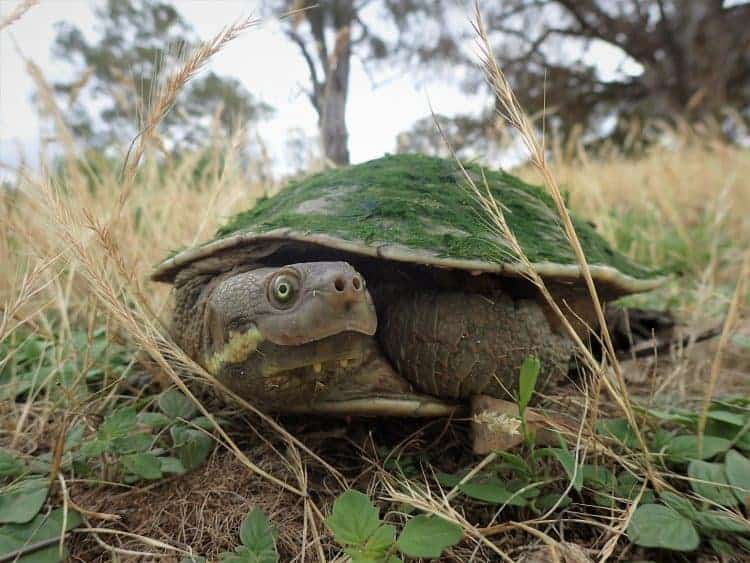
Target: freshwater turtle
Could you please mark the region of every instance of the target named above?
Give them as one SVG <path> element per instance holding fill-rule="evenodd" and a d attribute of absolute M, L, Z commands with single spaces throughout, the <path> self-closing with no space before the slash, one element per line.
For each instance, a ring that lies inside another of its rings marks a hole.
<path fill-rule="evenodd" d="M 395 155 L 321 173 L 299 180 L 230 219 L 211 241 L 178 253 L 159 264 L 151 279 L 175 285 L 174 338 L 187 353 L 237 393 L 267 411 L 359 415 L 438 416 L 448 414 L 478 395 L 510 399 L 516 392 L 519 367 L 526 356 L 535 355 L 541 360 L 541 390 L 566 379 L 574 345 L 524 274 L 524 267 L 509 251 L 504 238 L 468 188 L 462 171 L 454 161 L 419 155 Z M 509 174 L 466 164 L 467 172 L 489 187 L 534 269 L 539 272 L 581 333 L 597 325 L 591 302 L 552 200 L 546 192 Z M 657 286 L 660 278 L 611 248 L 588 222 L 572 218 L 603 301 Z"/>

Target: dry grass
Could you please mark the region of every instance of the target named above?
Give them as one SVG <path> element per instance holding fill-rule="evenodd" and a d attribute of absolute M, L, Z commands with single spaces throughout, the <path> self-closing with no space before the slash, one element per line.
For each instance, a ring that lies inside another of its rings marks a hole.
<path fill-rule="evenodd" d="M 448 554 L 447 560 L 516 560 L 531 541 L 564 552 L 570 547 L 560 538 L 585 544 L 603 560 L 615 551 L 632 511 L 625 501 L 609 514 L 579 509 L 557 519 L 548 514 L 508 522 L 504 511 L 460 502 L 453 494 L 434 487 L 431 471 L 453 472 L 478 463 L 467 453 L 467 425 L 454 422 L 352 421 L 285 419 L 286 429 L 237 398 L 246 416 L 215 399 L 217 383 L 173 345 L 162 325 L 170 307 L 168 287 L 145 282 L 150 269 L 170 251 L 208 238 L 226 217 L 279 186 L 252 180 L 267 175 L 268 163 L 257 163 L 258 172 L 243 169 L 237 159 L 238 137 L 175 161 L 149 150 L 158 143 L 158 125 L 182 85 L 218 50 L 252 22 L 244 21 L 221 32 L 166 78 L 153 108 L 144 108 L 144 127 L 121 178 L 121 163 L 81 155 L 40 70 L 28 61 L 45 115 L 53 121 L 67 164 L 59 174 L 19 171 L 18 184 L 0 192 L 0 342 L 12 343 L 0 366 L 9 365 L 31 334 L 47 343 L 58 366 L 43 376 L 52 382 L 69 362 L 83 367 L 72 388 L 85 385 L 83 375 L 94 362 L 88 348 L 68 345 L 79 334 L 92 344 L 97 330 L 103 327 L 107 340 L 129 351 L 123 376 L 109 378 L 95 395 L 55 395 L 43 387 L 22 402 L 4 401 L 0 406 L 0 444 L 29 458 L 54 451 L 66 430 L 81 420 L 92 430 L 115 403 L 150 398 L 165 386 L 174 385 L 196 400 L 207 417 L 220 416 L 232 424 L 217 430 L 219 444 L 209 463 L 185 477 L 135 487 L 89 482 L 60 470 L 54 498 L 83 510 L 89 526 L 75 535 L 75 553 L 86 561 L 192 552 L 212 557 L 236 544 L 238 522 L 251 506 L 260 505 L 279 528 L 282 560 L 332 560 L 338 553 L 322 521 L 336 495 L 349 486 L 370 491 L 389 512 L 390 522 L 405 522 L 401 502 L 461 524 L 469 539 Z M 632 256 L 656 265 L 667 262 L 681 268 L 685 275 L 645 299 L 647 304 L 672 306 L 689 324 L 730 312 L 719 349 L 702 349 L 699 363 L 688 349 L 671 358 L 662 358 L 637 389 L 651 395 L 710 396 L 735 381 L 746 395 L 750 360 L 743 364 L 730 341 L 733 327 L 747 327 L 747 243 L 750 239 L 750 158 L 748 152 L 713 141 L 686 139 L 683 147 L 653 149 L 637 161 L 615 153 L 605 160 L 594 160 L 579 150 L 574 160 L 556 158 L 552 166 L 488 52 L 484 51 L 487 76 L 505 102 L 504 113 L 523 135 L 534 164 L 518 172 L 546 184 L 566 221 L 565 192 L 573 209 L 595 222 L 602 233 Z M 599 383 L 630 420 L 637 422 L 626 384 L 647 370 L 633 363 L 621 366 L 610 350 L 607 365 L 600 365 L 581 342 L 582 352 L 596 378 L 581 394 L 582 409 L 594 416 L 609 408 L 597 390 Z M 582 424 L 571 438 L 580 464 L 587 454 L 625 468 L 661 486 L 669 475 L 651 466 L 648 456 L 616 454 L 592 434 L 590 424 Z M 426 459 L 420 474 L 406 478 L 388 457 Z M 486 210 L 510 240 L 501 210 L 485 198 Z M 568 219 L 568 234 L 584 271 L 587 264 Z M 544 292 L 544 281 L 530 274 L 534 283 Z M 484 186 L 474 186 L 481 200 Z M 589 276 L 592 299 L 597 294 Z"/>
<path fill-rule="evenodd" d="M 19 0 L 19 2 L 15 5 L 11 11 L 4 15 L 0 21 L 0 30 L 13 24 L 23 17 L 26 12 L 39 3 L 39 0 Z"/>

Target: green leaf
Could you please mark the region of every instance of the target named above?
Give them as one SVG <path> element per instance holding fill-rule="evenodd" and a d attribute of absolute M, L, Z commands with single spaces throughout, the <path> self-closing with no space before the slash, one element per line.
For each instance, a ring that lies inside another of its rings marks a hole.
<path fill-rule="evenodd" d="M 348 490 L 337 497 L 334 503 L 331 515 L 325 521 L 331 530 L 337 542 L 343 545 L 363 545 L 374 534 L 381 524 L 378 511 L 372 504 L 367 496 L 359 491 L 353 490 Z"/>
<path fill-rule="evenodd" d="M 161 462 L 157 456 L 149 453 L 139 453 L 135 454 L 127 455 L 121 458 L 122 465 L 125 470 L 138 476 L 145 479 L 159 479 L 162 477 Z"/>
<path fill-rule="evenodd" d="M 161 472 L 168 474 L 182 474 L 186 472 L 185 468 L 182 463 L 178 458 L 172 457 L 160 457 L 161 467 Z"/>
<path fill-rule="evenodd" d="M 117 438 L 127 436 L 135 426 L 136 422 L 136 410 L 132 407 L 125 407 L 115 411 L 106 416 L 99 428 L 97 433 L 100 440 L 107 442 L 115 440 Z"/>
<path fill-rule="evenodd" d="M 664 422 L 672 422 L 684 425 L 691 425 L 695 423 L 696 418 L 695 414 L 684 409 L 672 409 L 668 410 L 654 409 L 646 409 L 646 411 L 649 415 L 658 419 Z"/>
<path fill-rule="evenodd" d="M 169 417 L 161 413 L 148 412 L 143 412 L 138 415 L 138 422 L 147 427 L 156 430 L 161 429 L 169 425 L 172 421 Z"/>
<path fill-rule="evenodd" d="M 740 414 L 726 410 L 718 409 L 710 409 L 707 414 L 707 419 L 715 420 L 727 423 L 741 428 L 746 422 L 746 418 Z"/>
<path fill-rule="evenodd" d="M 24 523 L 30 521 L 41 509 L 46 499 L 49 487 L 47 479 L 34 478 L 15 483 L 3 488 L 0 498 L 0 523 Z"/>
<path fill-rule="evenodd" d="M 556 505 L 559 510 L 570 505 L 572 501 L 567 495 L 561 498 L 559 493 L 548 493 L 550 494 L 543 495 L 534 501 L 532 507 L 542 512 L 546 512 Z M 558 500 L 560 501 L 558 505 Z"/>
<path fill-rule="evenodd" d="M 580 473 L 584 484 L 594 489 L 610 492 L 614 491 L 616 484 L 616 479 L 612 471 L 605 467 L 600 465 L 585 464 L 578 469 Z"/>
<path fill-rule="evenodd" d="M 107 450 L 111 442 L 96 439 L 83 443 L 80 450 L 81 457 L 85 459 L 90 459 L 99 456 Z"/>
<path fill-rule="evenodd" d="M 171 389 L 161 394 L 159 398 L 158 403 L 161 410 L 169 417 L 173 419 L 179 418 L 188 419 L 192 418 L 198 411 L 193 401 L 175 389 Z"/>
<path fill-rule="evenodd" d="M 636 435 L 631 428 L 626 418 L 619 418 L 617 419 L 601 419 L 597 421 L 596 428 L 597 434 L 611 438 L 618 442 L 627 448 L 633 449 L 637 447 L 638 443 Z"/>
<path fill-rule="evenodd" d="M 558 460 L 563 467 L 569 479 L 573 481 L 573 488 L 580 493 L 583 486 L 583 472 L 579 470 L 576 470 L 576 464 L 574 456 L 565 448 L 545 448 L 537 451 L 537 455 L 550 455 Z"/>
<path fill-rule="evenodd" d="M 750 533 L 750 524 L 737 518 L 733 517 L 729 514 L 711 510 L 713 511 L 705 511 L 697 513 L 693 519 L 694 523 L 701 529 L 708 531 L 718 531 L 734 533 Z"/>
<path fill-rule="evenodd" d="M 70 428 L 66 436 L 63 451 L 67 452 L 81 445 L 83 441 L 86 431 L 86 425 L 83 421 L 79 421 Z"/>
<path fill-rule="evenodd" d="M 659 498 L 663 504 L 674 510 L 683 516 L 691 520 L 694 520 L 698 513 L 698 511 L 690 500 L 670 491 L 664 491 L 659 496 Z"/>
<path fill-rule="evenodd" d="M 640 493 L 642 487 L 642 483 L 638 481 L 634 475 L 627 471 L 623 470 L 617 474 L 617 486 L 616 493 L 618 497 L 625 498 L 634 501 Z M 646 489 L 641 496 L 639 504 L 646 504 L 655 503 L 656 499 L 653 491 Z"/>
<path fill-rule="evenodd" d="M 381 525 L 363 545 L 346 546 L 344 552 L 351 557 L 351 563 L 385 563 L 388 551 L 393 547 L 395 534 L 395 527 L 388 525 Z M 390 563 L 400 560 L 390 556 L 387 561 Z"/>
<path fill-rule="evenodd" d="M 0 477 L 14 477 L 19 475 L 24 472 L 24 465 L 21 460 L 16 457 L 13 453 L 7 450 L 0 448 Z"/>
<path fill-rule="evenodd" d="M 408 521 L 397 541 L 398 548 L 404 554 L 410 557 L 439 558 L 444 550 L 460 542 L 463 536 L 463 531 L 461 527 L 453 523 L 434 516 L 419 515 Z"/>
<path fill-rule="evenodd" d="M 149 434 L 143 432 L 139 432 L 127 436 L 118 438 L 113 441 L 113 448 L 116 453 L 121 454 L 125 454 L 135 452 L 144 452 L 150 448 L 154 438 Z"/>
<path fill-rule="evenodd" d="M 535 388 L 540 370 L 540 363 L 539 359 L 533 356 L 527 356 L 524 360 L 520 369 L 518 406 L 520 414 L 524 411 L 530 401 Z"/>
<path fill-rule="evenodd" d="M 699 546 L 700 539 L 697 531 L 691 522 L 674 510 L 665 506 L 654 504 L 643 504 L 636 509 L 632 517 L 626 533 L 632 542 L 642 547 L 661 548 L 676 551 L 693 551 Z"/>
<path fill-rule="evenodd" d="M 180 423 L 175 425 L 170 428 L 170 434 L 173 443 L 173 447 L 178 448 L 186 443 L 190 438 L 189 427 L 182 423 Z"/>
<path fill-rule="evenodd" d="M 529 476 L 532 472 L 532 471 L 528 464 L 522 457 L 512 453 L 504 451 L 496 451 L 496 456 L 505 463 L 498 464 L 500 468 L 508 467 L 519 476 L 524 477 Z"/>
<path fill-rule="evenodd" d="M 653 434 L 648 445 L 651 452 L 666 452 L 674 439 L 675 439 L 676 431 L 668 431 L 663 428 L 658 428 Z"/>
<path fill-rule="evenodd" d="M 461 480 L 463 476 L 439 472 L 435 476 L 438 483 L 444 487 L 455 487 Z"/>
<path fill-rule="evenodd" d="M 181 426 L 175 426 L 171 428 L 171 434 L 176 445 L 175 450 L 185 469 L 189 471 L 202 465 L 214 447 L 214 442 L 210 435 L 206 434 L 202 431 Z"/>
<path fill-rule="evenodd" d="M 201 416 L 191 420 L 191 425 L 193 425 L 208 431 L 211 432 L 215 430 L 215 426 L 213 422 L 207 417 Z M 217 423 L 222 424 L 222 420 L 215 419 Z"/>
<path fill-rule="evenodd" d="M 393 544 L 395 536 L 395 528 L 390 525 L 382 525 L 372 534 L 365 544 L 365 553 L 384 554 L 390 549 Z"/>
<path fill-rule="evenodd" d="M 350 547 L 344 550 L 347 555 L 351 558 L 349 563 L 403 563 L 402 559 L 395 555 L 391 556 L 386 560 L 384 558 L 386 554 L 377 554 L 374 556 L 361 549 Z"/>
<path fill-rule="evenodd" d="M 733 487 L 733 491 L 738 500 L 746 506 L 750 507 L 750 460 L 735 450 L 730 450 L 725 457 L 725 471 L 727 480 Z"/>
<path fill-rule="evenodd" d="M 750 430 L 745 430 L 747 431 L 742 432 L 739 437 L 734 438 L 735 442 L 735 447 L 744 451 L 747 453 L 750 453 Z"/>
<path fill-rule="evenodd" d="M 234 553 L 221 554 L 220 561 L 227 563 L 275 563 L 278 561 L 278 557 L 276 553 L 259 553 L 244 545 L 236 547 Z"/>
<path fill-rule="evenodd" d="M 688 466 L 688 476 L 691 478 L 690 485 L 695 493 L 707 499 L 724 506 L 731 506 L 736 505 L 738 501 L 733 493 L 733 489 L 729 486 L 724 469 L 724 465 L 719 463 L 713 463 L 697 460 L 692 460 Z"/>
<path fill-rule="evenodd" d="M 0 527 L 0 560 L 5 560 L 4 556 L 11 552 L 31 544 L 59 537 L 63 527 L 63 509 L 55 509 L 48 515 L 38 515 L 29 522 L 24 524 L 10 524 Z M 19 563 L 54 563 L 61 561 L 57 543 L 33 552 L 18 559 Z M 70 530 L 80 525 L 81 519 L 76 511 L 68 511 L 66 530 Z M 67 560 L 67 554 L 64 550 L 62 560 Z"/>
<path fill-rule="evenodd" d="M 523 507 L 528 505 L 528 501 L 522 493 L 517 493 L 510 490 L 505 486 L 505 482 L 494 476 L 479 476 L 459 486 L 459 490 L 467 496 L 474 499 L 495 504 L 507 504 L 511 506 Z"/>
<path fill-rule="evenodd" d="M 667 454 L 673 461 L 682 462 L 687 462 L 691 460 L 706 460 L 726 451 L 730 448 L 731 444 L 729 440 L 723 438 L 712 436 L 704 436 L 703 439 L 702 451 L 699 452 L 698 443 L 698 436 L 694 435 L 683 435 L 672 439 L 667 448 Z"/>
<path fill-rule="evenodd" d="M 266 563 L 275 563 L 278 559 L 275 542 L 275 531 L 262 510 L 256 507 L 247 514 L 241 525 L 240 532 L 240 538 L 245 547 L 255 555 L 255 561 Z"/>
<path fill-rule="evenodd" d="M 708 542 L 715 553 L 726 556 L 730 559 L 735 553 L 735 548 L 729 543 L 723 540 L 715 538 L 708 538 Z"/>
<path fill-rule="evenodd" d="M 709 419 L 706 424 L 705 431 L 705 435 L 720 437 L 732 441 L 739 438 L 742 433 L 742 429 L 734 425 L 725 422 Z"/>

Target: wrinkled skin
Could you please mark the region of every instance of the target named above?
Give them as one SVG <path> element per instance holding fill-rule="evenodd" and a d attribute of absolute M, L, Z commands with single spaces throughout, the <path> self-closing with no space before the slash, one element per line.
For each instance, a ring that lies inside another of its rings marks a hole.
<path fill-rule="evenodd" d="M 482 393 L 507 400 L 516 391 L 518 368 L 529 353 L 541 357 L 543 368 L 541 385 L 561 380 L 567 372 L 572 347 L 569 340 L 553 331 L 539 303 L 529 299 L 514 299 L 497 288 L 488 295 L 451 289 L 426 289 L 379 288 L 377 311 L 362 275 L 345 261 L 296 263 L 277 268 L 266 267 L 238 269 L 218 275 L 208 272 L 188 272 L 176 282 L 175 334 L 183 349 L 236 392 L 271 411 L 414 416 L 448 415 L 469 398 Z"/>

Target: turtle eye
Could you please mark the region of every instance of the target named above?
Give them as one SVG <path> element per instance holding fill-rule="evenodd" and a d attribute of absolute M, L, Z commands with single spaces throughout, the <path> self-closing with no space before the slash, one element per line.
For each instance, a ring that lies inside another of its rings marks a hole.
<path fill-rule="evenodd" d="M 289 306 L 294 300 L 299 291 L 299 282 L 297 278 L 291 275 L 285 273 L 277 276 L 272 280 L 271 293 L 272 299 L 278 306 Z"/>

